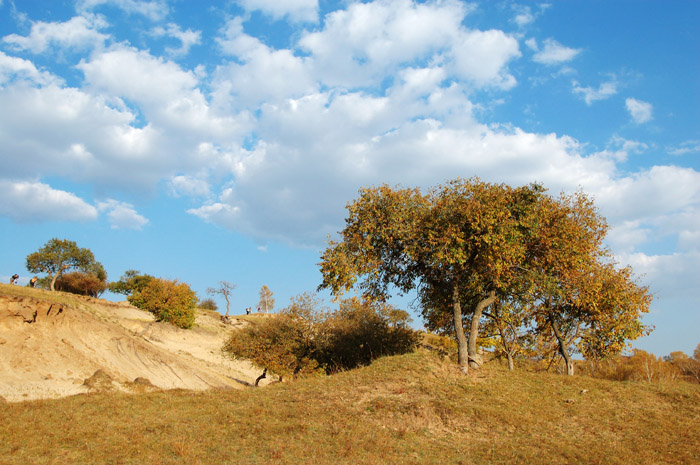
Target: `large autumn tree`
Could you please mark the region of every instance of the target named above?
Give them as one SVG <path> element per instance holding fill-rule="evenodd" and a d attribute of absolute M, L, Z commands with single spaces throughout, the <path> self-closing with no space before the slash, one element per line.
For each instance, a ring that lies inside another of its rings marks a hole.
<path fill-rule="evenodd" d="M 387 299 L 392 285 L 402 294 L 417 288 L 422 301 L 424 317 L 442 326 L 450 326 L 458 343 L 458 360 L 461 371 L 467 375 L 470 361 L 476 362 L 478 328 L 483 310 L 495 301 L 497 293 L 507 291 L 519 274 L 518 266 L 526 260 L 528 225 L 533 207 L 542 191 L 542 187 L 531 185 L 515 189 L 502 184 L 490 184 L 475 178 L 470 180 L 456 179 L 425 194 L 416 189 L 393 189 L 385 185 L 378 188 L 361 189 L 359 198 L 348 205 L 349 213 L 340 243 L 332 241 L 322 256 L 321 269 L 323 276 L 322 288 L 329 288 L 334 295 L 342 294 L 360 280 L 359 286 L 365 296 L 377 299 Z M 465 336 L 463 302 L 469 306 L 466 313 L 470 313 L 469 339 Z"/>
<path fill-rule="evenodd" d="M 416 189 L 386 187 L 361 189 L 359 198 L 348 204 L 348 217 L 339 241 L 330 241 L 320 263 L 323 280 L 321 286 L 337 296 L 357 285 L 365 296 L 380 300 L 388 298 L 392 289 L 402 294 L 417 289 L 427 327 L 452 332 L 457 342 L 459 369 L 467 375 L 470 366 L 478 366 L 477 344 L 479 326 L 487 308 L 498 302 L 518 302 L 520 324 L 537 320 L 537 331 L 558 334 L 576 327 L 581 331 L 574 338 L 581 348 L 597 355 L 616 350 L 620 339 L 633 338 L 640 334 L 639 314 L 648 306 L 645 289 L 637 287 L 628 276 L 614 275 L 601 259 L 607 255 L 601 245 L 607 227 L 588 198 L 580 193 L 570 197 L 551 198 L 540 185 L 533 184 L 517 188 L 474 179 L 449 181 L 425 194 Z M 616 285 L 627 297 L 611 292 L 607 301 L 585 288 L 593 282 L 600 288 Z M 614 327 L 613 322 L 621 315 L 626 327 Z M 493 311 L 487 314 L 492 318 L 503 318 L 503 313 Z M 563 357 L 571 352 L 561 349 Z"/>
<path fill-rule="evenodd" d="M 76 242 L 63 239 L 53 238 L 37 251 L 31 254 L 26 257 L 26 266 L 28 270 L 33 273 L 46 273 L 49 280 L 49 287 L 51 291 L 55 291 L 55 285 L 57 280 L 62 274 L 68 270 L 77 270 L 86 273 L 92 273 L 99 277 L 101 281 L 106 281 L 106 274 L 101 264 L 96 261 L 92 251 L 86 248 L 81 248 L 77 246 Z"/>

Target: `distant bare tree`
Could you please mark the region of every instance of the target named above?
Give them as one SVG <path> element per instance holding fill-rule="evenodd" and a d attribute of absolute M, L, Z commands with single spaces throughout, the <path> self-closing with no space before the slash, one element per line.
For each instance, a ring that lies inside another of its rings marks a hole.
<path fill-rule="evenodd" d="M 273 292 L 264 284 L 259 291 L 260 299 L 258 304 L 258 308 L 261 309 L 265 313 L 267 313 L 274 308 L 275 301 L 273 297 Z"/>
<path fill-rule="evenodd" d="M 207 293 L 211 295 L 215 295 L 218 294 L 223 296 L 226 302 L 226 312 L 225 316 L 229 316 L 230 303 L 230 299 L 234 289 L 236 288 L 236 284 L 231 283 L 227 281 L 220 281 L 218 287 L 212 287 L 208 288 Z"/>

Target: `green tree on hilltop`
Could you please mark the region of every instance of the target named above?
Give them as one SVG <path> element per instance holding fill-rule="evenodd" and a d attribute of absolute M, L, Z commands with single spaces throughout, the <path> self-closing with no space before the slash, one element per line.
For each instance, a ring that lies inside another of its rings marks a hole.
<path fill-rule="evenodd" d="M 66 271 L 72 269 L 78 270 L 83 272 L 95 274 L 98 278 L 103 277 L 102 280 L 106 280 L 106 273 L 102 265 L 96 261 L 92 252 L 86 248 L 78 248 L 76 242 L 54 238 L 49 241 L 41 248 L 37 251 L 27 256 L 26 261 L 26 268 L 32 273 L 47 273 L 49 282 L 49 287 L 51 291 L 55 291 L 56 280 Z"/>

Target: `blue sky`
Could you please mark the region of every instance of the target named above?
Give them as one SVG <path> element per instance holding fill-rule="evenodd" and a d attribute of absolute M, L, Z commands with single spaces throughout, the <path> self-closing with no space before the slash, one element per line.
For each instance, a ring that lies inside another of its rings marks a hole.
<path fill-rule="evenodd" d="M 313 291 L 321 281 L 317 263 L 327 237 L 342 229 L 346 203 L 356 197 L 359 187 L 384 183 L 428 187 L 458 176 L 519 185 L 538 181 L 555 193 L 582 189 L 593 197 L 611 227 L 607 242 L 621 263 L 631 265 L 656 297 L 646 321 L 657 329 L 633 345 L 663 356 L 677 349 L 690 353 L 700 341 L 700 33 L 700 3 L 693 1 L 599 1 L 533 2 L 391 1 L 247 0 L 213 2 L 114 0 L 38 1 L 0 0 L 0 232 L 1 280 L 19 272 L 26 284 L 25 257 L 54 237 L 66 238 L 92 250 L 114 281 L 128 268 L 189 283 L 202 299 L 220 279 L 236 283 L 232 313 L 257 304 L 260 286 L 269 285 L 280 309 L 299 293 Z M 407 306 L 411 296 L 396 302 Z"/>

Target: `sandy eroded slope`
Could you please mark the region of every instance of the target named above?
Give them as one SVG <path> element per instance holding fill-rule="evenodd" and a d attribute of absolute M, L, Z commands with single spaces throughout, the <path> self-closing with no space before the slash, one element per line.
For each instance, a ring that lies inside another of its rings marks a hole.
<path fill-rule="evenodd" d="M 220 353 L 224 340 L 233 327 L 222 324 L 214 313 L 198 312 L 195 328 L 183 330 L 168 324 L 155 322 L 151 314 L 137 309 L 124 302 L 119 303 L 2 284 L 0 288 L 0 397 L 10 402 L 43 398 L 53 398 L 89 392 L 96 389 L 114 389 L 130 391 L 140 391 L 157 388 L 166 389 L 177 388 L 199 390 L 210 388 L 242 388 L 247 383 L 252 383 L 262 371 L 245 361 L 232 361 Z M 234 325 L 245 322 L 233 318 Z"/>

